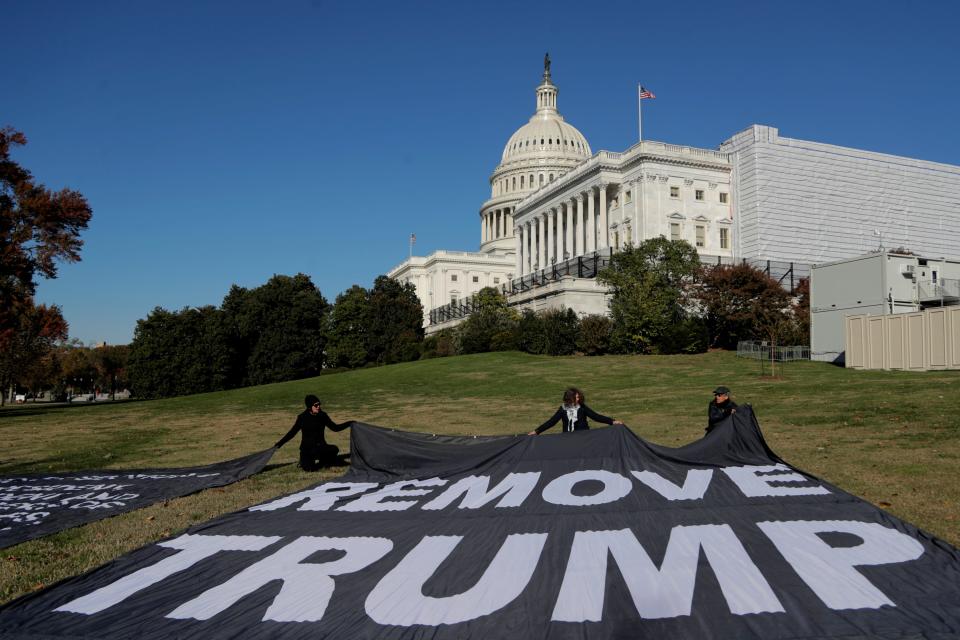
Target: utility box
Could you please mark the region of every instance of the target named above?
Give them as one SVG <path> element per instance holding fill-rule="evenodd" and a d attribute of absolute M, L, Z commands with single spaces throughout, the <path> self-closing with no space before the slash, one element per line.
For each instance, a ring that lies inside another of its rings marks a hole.
<path fill-rule="evenodd" d="M 811 335 L 811 359 L 841 364 L 845 362 L 845 317 L 854 315 L 877 316 L 917 312 L 927 308 L 960 304 L 960 260 L 932 259 L 883 251 L 850 259 L 812 266 L 811 271 L 810 291 Z"/>

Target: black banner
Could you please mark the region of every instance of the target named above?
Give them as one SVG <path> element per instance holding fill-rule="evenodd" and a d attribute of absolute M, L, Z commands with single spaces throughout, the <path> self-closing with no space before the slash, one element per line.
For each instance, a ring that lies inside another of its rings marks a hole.
<path fill-rule="evenodd" d="M 120 558 L 92 572 L 14 602 L 0 610 L 0 634 L 5 638 L 378 638 L 458 639 L 465 638 L 945 638 L 960 635 L 960 559 L 957 549 L 863 501 L 786 464 L 768 449 L 748 406 L 743 408 L 701 440 L 676 450 L 652 445 L 623 427 L 541 436 L 459 438 L 405 433 L 359 424 L 352 428 L 353 466 L 345 476 L 213 521 Z"/>
<path fill-rule="evenodd" d="M 201 490 L 230 484 L 262 470 L 276 450 L 271 449 L 240 458 L 199 467 L 134 470 L 110 470 L 0 477 L 0 549 L 66 529 L 148 506 L 157 502 L 194 493 Z"/>

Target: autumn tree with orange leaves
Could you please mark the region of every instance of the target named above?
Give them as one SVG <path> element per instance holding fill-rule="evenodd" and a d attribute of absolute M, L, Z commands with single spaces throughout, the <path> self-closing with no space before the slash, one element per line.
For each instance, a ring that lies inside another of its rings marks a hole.
<path fill-rule="evenodd" d="M 11 148 L 26 145 L 27 139 L 22 133 L 9 127 L 0 128 L 0 390 L 16 381 L 16 371 L 32 358 L 40 357 L 53 342 L 67 336 L 67 326 L 58 307 L 33 304 L 37 277 L 56 278 L 58 262 L 79 262 L 82 243 L 80 232 L 88 226 L 92 213 L 84 195 L 66 188 L 55 192 L 36 182 L 30 172 L 10 158 Z"/>

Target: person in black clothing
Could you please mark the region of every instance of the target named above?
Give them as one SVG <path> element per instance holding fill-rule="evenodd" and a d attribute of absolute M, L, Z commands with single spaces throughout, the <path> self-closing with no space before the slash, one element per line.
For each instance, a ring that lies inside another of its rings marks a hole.
<path fill-rule="evenodd" d="M 323 467 L 340 463 L 338 446 L 326 443 L 324 436 L 324 429 L 328 427 L 331 431 L 338 432 L 350 426 L 352 421 L 337 425 L 321 408 L 321 400 L 316 396 L 311 394 L 305 397 L 306 410 L 298 415 L 294 426 L 273 446 L 278 449 L 295 436 L 297 432 L 301 432 L 300 457 L 300 467 L 306 471 L 315 471 Z"/>
<path fill-rule="evenodd" d="M 601 423 L 623 425 L 623 422 L 599 414 L 590 409 L 585 403 L 584 397 L 581 391 L 575 388 L 568 388 L 563 395 L 563 403 L 553 415 L 545 422 L 527 435 L 537 435 L 550 428 L 561 420 L 564 432 L 589 429 L 587 417 Z"/>
<path fill-rule="evenodd" d="M 707 434 L 720 422 L 736 412 L 737 404 L 730 399 L 730 390 L 724 386 L 719 386 L 714 391 L 714 400 L 709 403 L 708 408 L 708 425 L 705 430 Z"/>

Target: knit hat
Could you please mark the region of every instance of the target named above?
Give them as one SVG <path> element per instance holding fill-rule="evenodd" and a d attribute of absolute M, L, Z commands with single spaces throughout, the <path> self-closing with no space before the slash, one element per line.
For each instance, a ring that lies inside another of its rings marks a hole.
<path fill-rule="evenodd" d="M 304 402 L 307 408 L 311 408 L 313 404 L 320 403 L 320 399 L 316 396 L 311 394 L 305 396 Z"/>

